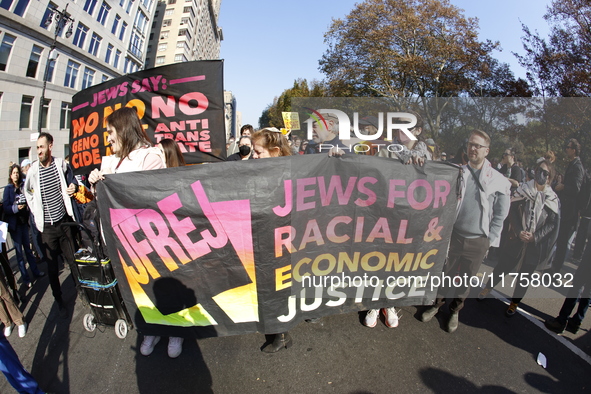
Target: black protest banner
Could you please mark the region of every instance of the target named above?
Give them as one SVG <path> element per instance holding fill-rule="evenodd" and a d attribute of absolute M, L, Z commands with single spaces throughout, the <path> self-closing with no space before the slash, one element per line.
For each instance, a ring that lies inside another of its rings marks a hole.
<path fill-rule="evenodd" d="M 85 174 L 100 166 L 103 156 L 111 155 L 104 119 L 112 112 L 124 106 L 135 107 L 149 138 L 155 143 L 167 137 L 176 140 L 188 164 L 221 161 L 225 159 L 225 134 L 223 88 L 223 62 L 219 60 L 186 62 L 145 70 L 123 76 L 83 90 L 73 97 L 72 120 L 70 134 L 71 164 L 76 174 Z"/>
<path fill-rule="evenodd" d="M 433 301 L 437 290 L 427 280 L 441 273 L 456 212 L 458 167 L 431 161 L 423 167 L 404 165 L 391 159 L 356 155 L 332 158 L 320 154 L 260 160 L 254 160 L 110 175 L 98 187 L 98 199 L 105 239 L 126 304 L 139 330 L 160 335 L 185 336 L 215 336 L 256 332 L 273 333 L 286 331 L 304 319 L 377 307 L 427 304 Z"/>

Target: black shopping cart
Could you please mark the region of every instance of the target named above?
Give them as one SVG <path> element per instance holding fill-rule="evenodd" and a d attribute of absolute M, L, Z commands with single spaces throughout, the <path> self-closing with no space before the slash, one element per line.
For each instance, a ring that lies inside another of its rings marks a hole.
<path fill-rule="evenodd" d="M 83 322 L 84 327 L 87 331 L 92 332 L 96 329 L 97 325 L 105 325 L 114 326 L 117 337 L 124 339 L 129 331 L 133 326 L 117 285 L 117 279 L 114 274 L 110 260 L 106 257 L 100 258 L 87 249 L 80 249 L 75 255 L 75 262 L 77 266 L 79 287 L 81 288 L 80 294 L 90 306 L 91 312 L 84 315 Z"/>

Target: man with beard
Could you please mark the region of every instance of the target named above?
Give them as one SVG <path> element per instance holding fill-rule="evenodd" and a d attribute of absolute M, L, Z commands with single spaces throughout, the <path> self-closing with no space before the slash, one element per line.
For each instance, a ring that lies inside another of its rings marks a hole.
<path fill-rule="evenodd" d="M 457 275 L 470 278 L 476 275 L 485 256 L 490 246 L 498 246 L 503 223 L 509 211 L 510 205 L 510 183 L 504 176 L 494 169 L 486 158 L 489 152 L 490 138 L 484 131 L 474 130 L 470 135 L 467 145 L 468 164 L 462 166 L 463 176 L 461 199 L 459 203 L 457 218 L 453 228 L 447 260 L 444 270 L 444 276 L 453 278 Z M 458 328 L 459 320 L 459 312 L 463 307 L 470 290 L 465 282 L 461 286 L 453 287 L 454 298 L 449 307 L 451 314 L 444 329 L 451 334 Z M 449 287 L 440 286 L 434 305 L 423 312 L 420 317 L 421 321 L 426 322 L 430 321 L 444 304 Z"/>
<path fill-rule="evenodd" d="M 70 267 L 73 267 L 74 247 L 71 227 L 63 224 L 73 221 L 74 215 L 71 197 L 76 192 L 76 185 L 71 167 L 63 160 L 52 156 L 53 138 L 50 133 L 42 132 L 38 136 L 37 145 L 38 160 L 31 165 L 25 183 L 25 194 L 27 202 L 34 216 L 37 228 L 41 233 L 44 252 L 47 261 L 49 278 L 52 292 L 59 309 L 60 317 L 67 318 L 67 311 L 62 299 L 62 293 L 59 278 L 58 258 L 60 254 Z"/>

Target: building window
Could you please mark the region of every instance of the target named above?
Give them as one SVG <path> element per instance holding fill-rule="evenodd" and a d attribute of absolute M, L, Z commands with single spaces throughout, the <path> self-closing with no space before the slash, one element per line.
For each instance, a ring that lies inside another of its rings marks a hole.
<path fill-rule="evenodd" d="M 152 45 L 148 45 L 147 48 L 146 53 L 150 53 L 152 50 Z"/>
<path fill-rule="evenodd" d="M 117 14 L 113 22 L 113 25 L 111 31 L 112 34 L 116 34 L 117 29 L 120 21 L 121 19 L 121 17 Z"/>
<path fill-rule="evenodd" d="M 148 20 L 147 16 L 140 10 L 138 10 L 134 23 L 134 27 L 143 34 L 145 30 Z"/>
<path fill-rule="evenodd" d="M 171 5 L 172 4 L 176 4 L 176 0 L 168 0 L 168 4 Z"/>
<path fill-rule="evenodd" d="M 124 39 L 124 34 L 125 36 L 126 29 L 128 25 L 126 22 L 122 22 L 124 23 L 122 24 L 119 36 L 119 39 L 122 40 Z"/>
<path fill-rule="evenodd" d="M 54 60 L 49 60 L 48 58 L 47 75 L 46 81 L 49 82 L 53 82 L 53 80 L 55 65 L 56 61 Z"/>
<path fill-rule="evenodd" d="M 178 36 L 186 36 L 187 34 L 187 29 L 179 29 Z"/>
<path fill-rule="evenodd" d="M 88 52 L 96 57 L 97 55 L 102 38 L 95 33 L 93 33 L 89 47 Z"/>
<path fill-rule="evenodd" d="M 102 82 L 104 82 L 108 81 L 109 77 L 108 75 L 104 74 L 102 76 Z"/>
<path fill-rule="evenodd" d="M 17 15 L 22 17 L 24 14 L 29 3 L 29 0 L 18 0 L 18 1 L 13 11 L 13 13 Z"/>
<path fill-rule="evenodd" d="M 183 61 L 184 55 L 182 54 L 176 54 L 174 60 L 175 62 L 179 62 Z"/>
<path fill-rule="evenodd" d="M 61 103 L 60 120 L 60 129 L 68 129 L 70 128 L 71 118 L 71 103 L 63 102 Z"/>
<path fill-rule="evenodd" d="M 171 19 L 167 19 L 163 21 L 162 25 L 163 27 L 167 27 L 171 26 L 172 21 Z"/>
<path fill-rule="evenodd" d="M 165 16 L 169 16 L 174 14 L 174 9 L 172 8 L 170 9 L 166 9 L 165 12 Z"/>
<path fill-rule="evenodd" d="M 86 0 L 86 1 L 83 8 L 88 14 L 92 15 L 93 12 L 97 2 L 97 0 Z"/>
<path fill-rule="evenodd" d="M 36 78 L 36 75 L 41 54 L 43 49 L 42 48 L 35 45 L 34 44 L 30 55 L 30 57 L 29 62 L 27 68 L 26 75 L 27 77 Z"/>
<path fill-rule="evenodd" d="M 123 7 L 125 3 L 125 0 L 120 0 L 120 6 Z"/>
<path fill-rule="evenodd" d="M 51 29 L 52 23 L 46 24 L 50 15 L 53 15 L 53 12 L 57 10 L 58 6 L 51 2 L 48 5 L 46 10 L 42 18 L 39 26 L 47 30 Z"/>
<path fill-rule="evenodd" d="M 88 32 L 89 28 L 85 26 L 81 23 L 79 22 L 74 36 L 73 43 L 75 45 L 81 48 L 83 48 L 85 39 Z"/>
<path fill-rule="evenodd" d="M 183 13 L 188 13 L 190 12 L 192 7 L 188 6 L 189 7 L 184 7 L 183 9 Z"/>
<path fill-rule="evenodd" d="M 118 64 L 120 59 L 121 53 L 121 51 L 117 50 L 116 51 L 114 59 L 113 66 L 116 68 L 118 68 Z"/>
<path fill-rule="evenodd" d="M 167 47 L 167 43 L 160 43 L 158 46 L 158 51 L 166 51 Z"/>
<path fill-rule="evenodd" d="M 160 39 L 167 39 L 169 36 L 169 31 L 162 31 L 160 35 Z"/>
<path fill-rule="evenodd" d="M 93 81 L 95 73 L 95 70 L 93 70 L 87 67 L 85 67 L 82 83 L 82 90 L 83 90 L 93 85 Z"/>
<path fill-rule="evenodd" d="M 185 17 L 181 19 L 181 23 L 179 24 L 184 25 L 190 25 L 190 19 L 187 17 Z"/>
<path fill-rule="evenodd" d="M 131 9 L 133 2 L 133 0 L 130 0 L 128 3 L 126 10 L 126 13 L 129 14 L 130 14 Z"/>
<path fill-rule="evenodd" d="M 68 59 L 68 63 L 65 76 L 64 85 L 64 86 L 72 88 L 74 88 L 76 84 L 76 80 L 80 65 Z"/>
<path fill-rule="evenodd" d="M 13 45 L 16 39 L 17 38 L 8 34 L 5 34 L 2 41 L 0 45 L 0 71 L 6 71 L 7 66 Z"/>
<path fill-rule="evenodd" d="M 165 60 L 165 56 L 160 56 L 156 58 L 156 64 L 164 64 Z"/>
<path fill-rule="evenodd" d="M 50 100 L 48 99 L 44 99 L 41 115 L 41 128 L 43 128 L 47 129 L 48 127 L 48 117 L 50 104 Z"/>
<path fill-rule="evenodd" d="M 107 51 L 106 49 L 105 61 L 108 65 L 110 63 L 110 59 L 112 54 L 112 52 L 114 48 L 112 44 L 108 44 Z"/>
<path fill-rule="evenodd" d="M 27 148 L 19 148 L 18 151 L 19 158 L 18 162 L 20 163 L 23 161 L 21 160 L 27 159 L 29 158 L 29 154 L 31 149 L 30 147 L 25 147 Z"/>
<path fill-rule="evenodd" d="M 131 53 L 140 58 L 142 57 L 142 50 L 144 43 L 144 41 L 139 35 L 136 31 L 133 31 L 130 42 L 129 49 Z"/>
<path fill-rule="evenodd" d="M 107 3 L 103 1 L 96 20 L 104 26 L 110 10 L 111 8 Z"/>
<path fill-rule="evenodd" d="M 22 129 L 31 129 L 31 117 L 33 101 L 33 97 L 29 96 L 22 96 L 21 107 L 19 127 Z"/>

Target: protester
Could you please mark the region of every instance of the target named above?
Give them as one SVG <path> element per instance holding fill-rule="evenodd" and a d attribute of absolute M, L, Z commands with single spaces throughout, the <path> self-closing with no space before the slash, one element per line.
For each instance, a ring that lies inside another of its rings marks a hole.
<path fill-rule="evenodd" d="M 560 272 L 565 260 L 569 241 L 576 228 L 579 217 L 577 205 L 577 198 L 583 182 L 584 176 L 584 170 L 581 160 L 579 156 L 581 147 L 576 139 L 570 139 L 565 146 L 566 153 L 569 161 L 564 177 L 564 184 L 557 185 L 555 189 L 559 196 L 561 204 L 561 214 L 560 229 L 557 242 L 556 253 L 553 261 L 552 266 L 549 270 L 551 274 Z"/>
<path fill-rule="evenodd" d="M 229 145 L 227 149 L 227 155 L 228 157 L 234 154 L 238 153 L 239 146 L 239 142 L 236 142 L 235 138 L 231 136 L 229 143 Z M 240 137 L 246 136 L 251 137 L 254 132 L 254 129 L 252 125 L 248 124 L 244 125 L 240 128 Z"/>
<path fill-rule="evenodd" d="M 252 144 L 250 136 L 243 136 L 239 138 L 238 148 L 238 152 L 231 155 L 225 161 L 232 161 L 247 160 L 252 157 Z"/>
<path fill-rule="evenodd" d="M 164 155 L 167 168 L 177 167 L 186 165 L 184 158 L 180 149 L 176 141 L 166 138 L 168 139 L 162 139 L 156 146 L 162 153 Z"/>
<path fill-rule="evenodd" d="M 287 139 L 279 130 L 272 128 L 265 128 L 254 133 L 252 137 L 253 149 L 253 159 L 259 159 L 286 156 L 291 156 L 291 151 Z M 261 351 L 268 353 L 274 353 L 279 351 L 284 348 L 286 349 L 292 346 L 293 342 L 291 337 L 288 332 L 284 332 L 275 334 L 272 342 L 263 347 Z"/>
<path fill-rule="evenodd" d="M 312 136 L 312 140 L 308 141 L 305 154 L 328 153 L 331 148 L 344 147 L 339 138 L 338 118 L 332 114 L 328 113 L 323 115 L 324 121 L 317 122 L 315 119 L 312 124 L 312 128 L 313 132 Z"/>
<path fill-rule="evenodd" d="M 576 263 L 580 263 L 587 241 L 589 233 L 589 228 L 591 224 L 591 177 L 587 170 L 584 170 L 584 176 L 586 181 L 583 183 L 577 198 L 577 203 L 580 215 L 579 223 L 577 228 L 572 257 L 572 261 Z"/>
<path fill-rule="evenodd" d="M 423 129 L 423 119 L 419 114 L 413 113 L 417 119 L 417 123 L 407 131 L 414 136 L 415 140 L 411 139 L 407 133 L 400 129 L 395 130 L 393 146 L 394 145 L 402 146 L 402 149 L 381 149 L 377 155 L 383 157 L 398 158 L 405 164 L 409 163 L 422 164 L 427 160 L 432 160 L 433 156 L 431 151 L 427 144 L 423 141 L 423 137 L 421 136 Z"/>
<path fill-rule="evenodd" d="M 38 268 L 30 247 L 29 228 L 29 210 L 24 192 L 24 183 L 20 166 L 14 163 L 9 170 L 9 183 L 4 189 L 3 201 L 4 219 L 8 224 L 9 232 L 13 241 L 16 256 L 23 283 L 26 287 L 32 287 L 32 283 L 25 264 L 25 257 L 35 278 L 44 277 L 44 272 L 40 271 Z"/>
<path fill-rule="evenodd" d="M 308 141 L 304 140 L 303 140 L 300 145 L 300 148 L 298 153 L 301 155 L 305 154 L 308 145 Z"/>
<path fill-rule="evenodd" d="M 404 148 L 407 150 L 400 154 L 394 153 L 395 150 L 389 151 L 386 149 L 381 149 L 376 152 L 378 156 L 389 157 L 398 159 L 405 164 L 415 163 L 423 165 L 426 160 L 432 160 L 431 150 L 426 143 L 419 140 L 414 141 L 406 138 L 406 135 L 401 130 L 397 130 L 397 134 L 395 142 L 399 144 L 403 141 L 405 142 Z M 385 318 L 384 322 L 387 327 L 392 328 L 398 327 L 399 323 L 399 317 L 397 312 L 395 306 L 383 308 L 381 310 Z M 367 313 L 364 319 L 363 324 L 368 327 L 372 328 L 376 326 L 379 318 L 380 309 L 370 309 Z M 417 118 L 417 124 L 409 131 L 417 138 L 422 132 L 423 123 L 422 119 L 418 114 L 414 114 Z M 430 141 L 434 144 L 433 140 Z"/>
<path fill-rule="evenodd" d="M 490 150 L 491 139 L 484 131 L 474 130 L 471 134 L 467 144 L 468 164 L 462 167 L 463 180 L 457 217 L 451 237 L 447 260 L 444 270 L 444 275 L 452 278 L 457 275 L 471 277 L 476 276 L 485 255 L 490 246 L 498 246 L 503 222 L 509 211 L 510 201 L 509 195 L 510 183 L 497 171 L 493 169 L 490 163 L 486 158 Z M 463 307 L 470 290 L 465 282 L 461 286 L 453 287 L 454 298 L 449 307 L 451 314 L 445 327 L 446 331 L 452 333 L 458 328 L 459 320 L 459 312 Z M 423 312 L 420 317 L 421 321 L 426 322 L 430 321 L 445 303 L 445 297 L 450 288 L 441 286 L 438 291 L 437 297 L 434 305 Z"/>
<path fill-rule="evenodd" d="M 114 112 L 106 118 L 108 141 L 111 145 L 111 149 L 114 159 L 103 160 L 100 170 L 96 169 L 89 175 L 89 180 L 92 185 L 103 179 L 105 174 L 120 173 L 166 168 L 166 159 L 164 153 L 168 148 L 160 149 L 153 147 L 143 128 L 135 108 L 124 107 Z M 150 355 L 161 338 L 144 331 L 144 337 L 140 349 L 140 353 L 145 356 Z M 169 337 L 168 354 L 172 359 L 178 357 L 182 351 L 183 338 Z M 169 157 L 170 162 L 181 162 L 179 157 L 173 158 Z M 170 143 L 166 142 L 162 145 L 166 146 Z M 176 152 L 175 148 L 169 150 Z"/>
<path fill-rule="evenodd" d="M 77 191 L 71 167 L 63 159 L 52 157 L 53 138 L 49 133 L 43 132 L 38 135 L 37 146 L 38 160 L 31 165 L 25 183 L 25 194 L 27 202 L 35 219 L 35 225 L 42 235 L 42 241 L 52 292 L 62 318 L 67 317 L 67 310 L 62 299 L 62 293 L 59 278 L 59 267 L 58 259 L 60 254 L 66 263 L 72 268 L 72 272 L 76 272 L 73 263 L 74 257 L 72 227 L 63 224 L 74 221 L 74 214 L 71 196 Z M 73 279 L 77 284 L 77 279 L 73 275 Z"/>
<path fill-rule="evenodd" d="M 30 160 L 26 158 L 27 159 L 23 159 L 20 166 L 21 166 L 21 170 L 23 174 L 23 178 L 25 178 L 31 165 L 31 161 Z"/>
<path fill-rule="evenodd" d="M 441 158 L 439 159 L 443 162 L 446 162 L 447 160 L 447 154 L 446 152 L 442 152 L 441 154 Z"/>
<path fill-rule="evenodd" d="M 18 307 L 16 302 L 9 292 L 8 287 L 3 275 L 0 275 L 0 320 L 4 325 L 4 334 L 6 337 L 10 336 L 15 325 L 17 326 L 19 337 L 24 337 L 27 329 L 23 314 Z"/>
<path fill-rule="evenodd" d="M 4 335 L 0 334 L 0 369 L 8 381 L 18 393 L 37 394 L 43 394 L 44 392 L 40 389 L 38 384 L 31 374 L 24 368 L 18 357 L 18 356 Z"/>
<path fill-rule="evenodd" d="M 517 165 L 515 155 L 515 151 L 511 148 L 507 148 L 504 153 L 501 162 L 502 165 L 499 171 L 508 179 L 511 184 L 511 191 L 512 193 L 516 190 L 519 185 L 525 181 L 521 168 Z"/>
<path fill-rule="evenodd" d="M 557 238 L 560 212 L 558 197 L 550 186 L 554 173 L 553 165 L 544 160 L 537 164 L 535 171 L 535 179 L 523 184 L 516 189 L 504 230 L 501 236 L 498 263 L 493 272 L 492 278 L 498 279 L 510 272 L 517 273 L 522 277 L 530 277 L 537 267 L 546 263 L 551 257 L 551 252 Z M 506 316 L 512 316 L 516 313 L 518 305 L 526 293 L 528 286 L 522 286 L 522 281 L 517 281 L 512 300 L 506 312 Z M 490 292 L 493 284 L 491 280 L 479 294 L 479 300 L 483 300 Z"/>
<path fill-rule="evenodd" d="M 591 302 L 591 248 L 587 247 L 582 258 L 582 262 L 575 273 L 573 283 L 562 306 L 558 316 L 545 321 L 545 326 L 550 330 L 559 334 L 563 333 L 565 329 L 575 334 L 577 333 L 585 316 Z M 569 318 L 578 301 L 577 311 L 573 316 Z"/>

